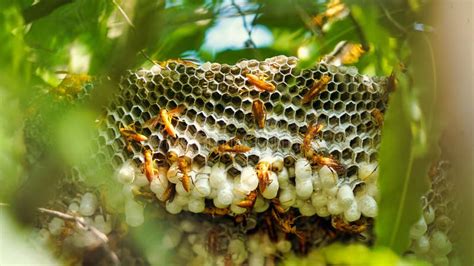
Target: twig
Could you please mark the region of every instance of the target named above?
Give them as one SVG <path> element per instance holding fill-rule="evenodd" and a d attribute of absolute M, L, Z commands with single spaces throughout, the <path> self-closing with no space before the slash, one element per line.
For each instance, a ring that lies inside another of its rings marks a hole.
<path fill-rule="evenodd" d="M 234 0 L 232 0 L 231 3 L 235 8 L 242 18 L 244 27 L 247 32 L 248 36 L 248 40 L 246 42 L 247 45 L 252 48 L 256 48 L 256 44 L 253 42 L 251 34 L 252 34 L 253 26 L 253 22 L 254 24 L 256 16 L 252 22 L 252 27 L 249 27 L 249 25 L 247 23 L 244 12 L 241 10 L 240 6 L 236 4 Z M 254 15 L 257 16 L 257 15 L 258 14 Z"/>
<path fill-rule="evenodd" d="M 132 22 L 126 13 L 123 9 L 116 1 L 117 0 L 112 0 L 114 5 L 118 8 L 119 11 L 123 16 L 129 25 L 133 28 L 135 28 L 134 24 Z"/>
<path fill-rule="evenodd" d="M 389 21 L 398 29 L 402 32 L 405 33 L 407 33 L 407 30 L 392 17 L 390 13 L 384 6 L 382 3 L 383 2 L 378 2 L 379 5 L 382 10 Z"/>
<path fill-rule="evenodd" d="M 118 257 L 114 251 L 110 249 L 108 244 L 109 240 L 107 236 L 99 230 L 93 226 L 88 224 L 83 217 L 70 215 L 62 212 L 57 211 L 44 208 L 38 208 L 38 211 L 51 215 L 52 215 L 65 220 L 75 221 L 78 227 L 83 230 L 92 232 L 102 243 L 101 245 L 109 256 L 112 261 L 114 265 L 120 265 L 120 261 Z"/>

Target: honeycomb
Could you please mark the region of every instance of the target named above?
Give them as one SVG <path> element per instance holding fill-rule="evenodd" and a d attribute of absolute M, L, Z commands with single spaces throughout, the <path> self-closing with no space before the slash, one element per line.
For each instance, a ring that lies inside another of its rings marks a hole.
<path fill-rule="evenodd" d="M 388 93 L 386 78 L 370 77 L 359 74 L 356 68 L 318 63 L 310 69 L 297 69 L 298 60 L 293 57 L 277 56 L 263 61 L 243 60 L 234 65 L 207 63 L 199 65 L 180 60 L 172 60 L 130 73 L 122 80 L 119 91 L 108 107 L 99 134 L 97 145 L 101 150 L 99 157 L 112 159 L 107 160 L 127 187 L 132 183 L 155 193 L 158 199 L 165 202 L 167 211 L 174 214 L 184 211 L 199 213 L 237 215 L 253 211 L 264 212 L 276 199 L 286 212 L 292 206 L 305 216 L 343 215 L 346 222 L 354 222 L 363 216 L 374 217 L 376 213 L 376 191 L 364 184 L 375 183 L 377 173 L 377 150 L 380 142 L 381 124 L 374 115 L 374 110 L 381 114 L 385 111 Z M 262 129 L 256 122 L 252 110 L 253 102 L 259 100 L 263 103 L 266 117 Z M 183 109 L 170 121 L 176 133 L 175 139 L 160 118 L 160 111 L 171 112 L 177 108 Z M 303 148 L 304 137 L 310 125 L 322 124 L 322 131 L 310 142 L 311 148 Z M 308 102 L 301 101 L 306 93 L 322 78 L 329 78 L 327 84 Z M 261 189 L 259 166 L 267 162 L 267 183 Z M 146 138 L 140 141 L 128 140 L 122 133 L 125 128 Z M 226 145 L 230 147 L 248 147 L 248 151 L 218 152 L 218 148 Z M 274 90 L 263 90 L 250 80 L 249 73 L 265 85 L 271 84 Z M 340 168 L 312 160 L 314 154 L 336 163 Z M 155 177 L 149 184 L 144 177 L 148 165 Z M 248 200 L 251 195 L 255 196 L 251 207 L 242 207 L 242 201 Z M 189 167 L 184 170 L 180 168 L 176 158 L 183 158 Z M 175 196 L 170 199 L 164 193 L 175 190 Z M 190 188 L 185 187 L 183 178 L 189 178 Z M 148 126 L 156 117 L 160 122 L 153 126 Z M 145 158 L 147 151 L 151 156 L 148 164 Z"/>
<path fill-rule="evenodd" d="M 428 191 L 422 198 L 423 210 L 423 214 L 417 223 L 413 225 L 410 231 L 411 241 L 410 251 L 418 257 L 422 258 L 436 265 L 449 265 L 451 256 L 453 255 L 453 242 L 457 236 L 452 231 L 456 214 L 458 210 L 457 203 L 453 196 L 453 184 L 449 176 L 450 163 L 446 161 L 440 161 L 433 164 L 429 172 L 429 177 L 431 181 L 430 187 Z"/>

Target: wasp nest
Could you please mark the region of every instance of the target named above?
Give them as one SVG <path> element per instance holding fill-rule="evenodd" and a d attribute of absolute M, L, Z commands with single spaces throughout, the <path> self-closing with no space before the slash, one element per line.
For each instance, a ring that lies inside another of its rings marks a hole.
<path fill-rule="evenodd" d="M 123 183 L 130 200 L 126 207 L 127 219 L 135 226 L 143 221 L 133 198 L 137 191 L 153 192 L 169 213 L 177 214 L 183 211 L 213 215 L 227 215 L 234 216 L 251 213 L 261 213 L 273 208 L 278 217 L 284 217 L 287 211 L 294 208 L 303 216 L 336 217 L 350 227 L 350 223 L 377 215 L 377 151 L 380 140 L 381 125 L 387 101 L 387 79 L 360 75 L 354 67 L 338 67 L 320 63 L 309 69 L 297 69 L 297 58 L 278 56 L 261 61 L 245 60 L 233 65 L 206 63 L 199 66 L 186 61 L 174 60 L 129 74 L 121 83 L 120 90 L 109 106 L 97 143 L 102 150 L 99 157 L 110 158 L 110 166 L 116 170 L 118 180 Z"/>
<path fill-rule="evenodd" d="M 429 177 L 431 181 L 431 186 L 428 192 L 422 197 L 423 209 L 423 216 L 412 226 L 410 231 L 411 243 L 410 251 L 414 253 L 415 255 L 433 263 L 435 265 L 449 265 L 449 256 L 452 255 L 453 246 L 452 242 L 453 234 L 452 230 L 454 222 L 453 218 L 456 212 L 456 202 L 452 196 L 453 188 L 453 184 L 449 179 L 449 163 L 446 161 L 441 161 L 434 164 L 431 168 L 429 173 Z"/>

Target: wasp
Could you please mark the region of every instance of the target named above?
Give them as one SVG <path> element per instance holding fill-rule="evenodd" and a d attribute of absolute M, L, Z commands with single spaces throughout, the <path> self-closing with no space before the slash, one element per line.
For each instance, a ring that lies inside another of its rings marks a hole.
<path fill-rule="evenodd" d="M 230 213 L 230 210 L 227 208 L 208 207 L 207 207 L 206 207 L 203 212 L 205 214 L 210 215 L 214 217 L 215 216 L 224 216 Z"/>
<path fill-rule="evenodd" d="M 257 87 L 259 90 L 264 91 L 271 92 L 275 91 L 276 87 L 272 84 L 268 82 L 267 82 L 263 79 L 262 79 L 255 75 L 251 74 L 246 74 L 246 77 L 250 84 L 251 84 Z"/>
<path fill-rule="evenodd" d="M 303 141 L 303 152 L 306 154 L 311 154 L 312 149 L 311 145 L 312 141 L 321 131 L 324 127 L 322 124 L 317 123 L 315 124 L 311 124 L 308 129 L 304 136 Z"/>
<path fill-rule="evenodd" d="M 332 227 L 338 231 L 353 234 L 359 234 L 367 230 L 367 220 L 365 219 L 360 219 L 360 220 L 356 222 L 350 223 L 345 222 L 343 218 L 339 216 L 332 216 L 331 221 L 331 223 Z"/>
<path fill-rule="evenodd" d="M 263 193 L 268 185 L 271 184 L 270 177 L 269 179 L 270 173 L 270 169 L 271 165 L 269 162 L 263 161 L 259 161 L 256 166 L 256 170 L 257 176 L 259 180 L 259 191 Z"/>
<path fill-rule="evenodd" d="M 279 200 L 280 199 L 275 198 L 273 199 L 272 200 L 272 205 L 273 207 L 277 212 L 282 214 L 286 212 L 282 205 L 281 204 Z"/>
<path fill-rule="evenodd" d="M 325 25 L 324 24 L 332 20 L 346 16 L 348 14 L 349 10 L 340 0 L 331 0 L 327 5 L 327 9 L 322 13 L 317 15 L 312 19 L 312 23 L 320 28 L 321 28 Z"/>
<path fill-rule="evenodd" d="M 148 139 L 147 137 L 141 134 L 137 133 L 133 125 L 125 127 L 121 127 L 119 130 L 121 134 L 125 139 L 127 145 L 127 149 L 130 153 L 132 150 L 131 143 L 132 141 L 139 142 L 147 141 Z"/>
<path fill-rule="evenodd" d="M 252 108 L 252 112 L 256 123 L 259 128 L 264 128 L 266 119 L 266 109 L 263 102 L 259 99 L 257 99 L 253 101 Z"/>
<path fill-rule="evenodd" d="M 220 154 L 228 152 L 229 153 L 245 153 L 251 150 L 251 148 L 245 145 L 238 144 L 232 145 L 231 145 L 228 143 L 224 143 L 215 148 L 214 151 L 215 152 Z"/>
<path fill-rule="evenodd" d="M 236 205 L 243 208 L 252 209 L 255 203 L 257 196 L 257 192 L 258 191 L 254 190 L 250 192 L 244 200 L 241 201 Z"/>
<path fill-rule="evenodd" d="M 377 126 L 378 127 L 382 126 L 384 121 L 384 116 L 380 109 L 376 108 L 374 108 L 373 110 L 372 108 L 371 114 L 375 123 Z"/>
<path fill-rule="evenodd" d="M 302 232 L 298 231 L 295 226 L 294 223 L 296 219 L 291 215 L 286 216 L 285 219 L 281 219 L 277 213 L 273 208 L 271 212 L 273 219 L 275 220 L 282 231 L 287 234 L 292 234 L 296 235 L 299 239 L 304 239 Z"/>
<path fill-rule="evenodd" d="M 174 198 L 176 192 L 175 188 L 175 184 L 170 183 L 167 188 L 164 192 L 162 197 L 162 201 L 165 202 L 169 200 L 170 201 L 172 201 Z"/>
<path fill-rule="evenodd" d="M 189 192 L 190 190 L 190 184 L 189 167 L 189 163 L 186 157 L 182 156 L 180 157 L 179 157 L 177 161 L 178 167 L 182 174 L 183 175 L 181 180 L 183 187 L 186 192 Z"/>
<path fill-rule="evenodd" d="M 328 64 L 338 65 L 345 64 L 353 64 L 357 62 L 362 55 L 366 52 L 361 44 L 348 42 L 346 41 L 339 42 L 331 53 L 325 56 L 323 60 Z"/>
<path fill-rule="evenodd" d="M 309 89 L 303 97 L 302 99 L 302 103 L 305 104 L 310 102 L 322 91 L 326 88 L 326 86 L 331 79 L 329 76 L 325 75 L 323 75 L 317 82 L 316 80 L 310 89 Z"/>
<path fill-rule="evenodd" d="M 146 148 L 143 152 L 144 158 L 144 169 L 145 175 L 150 183 L 153 179 L 153 178 L 157 177 L 158 169 L 155 168 L 155 164 L 152 157 L 153 156 L 151 151 L 147 149 Z"/>
<path fill-rule="evenodd" d="M 165 68 L 168 64 L 172 63 L 181 64 L 187 66 L 194 67 L 198 67 L 198 63 L 197 65 L 194 61 L 187 59 L 181 59 L 177 58 L 179 59 L 170 59 L 163 61 L 162 61 L 158 63 L 161 67 Z"/>
<path fill-rule="evenodd" d="M 164 108 L 160 110 L 159 115 L 149 120 L 144 124 L 150 128 L 154 128 L 158 125 L 157 124 L 161 122 L 163 125 L 165 130 L 168 134 L 174 138 L 176 138 L 176 130 L 172 123 L 173 118 L 174 118 L 182 112 L 184 111 L 184 107 L 185 106 L 181 105 L 169 111 Z"/>
<path fill-rule="evenodd" d="M 344 165 L 343 165 L 335 159 L 331 157 L 326 157 L 318 154 L 314 154 L 311 160 L 312 160 L 312 164 L 313 163 L 320 166 L 326 166 L 335 171 L 339 175 L 344 173 L 346 169 L 345 169 Z"/>

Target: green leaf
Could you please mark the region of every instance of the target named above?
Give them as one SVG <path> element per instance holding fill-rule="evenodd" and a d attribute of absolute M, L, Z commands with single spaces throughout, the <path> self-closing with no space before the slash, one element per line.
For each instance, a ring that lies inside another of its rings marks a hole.
<path fill-rule="evenodd" d="M 435 153 L 428 149 L 420 151 L 419 137 L 426 128 L 418 127 L 421 118 L 415 115 L 413 110 L 420 109 L 416 95 L 421 91 L 420 87 L 410 85 L 407 75 L 399 75 L 399 86 L 390 98 L 388 110 L 386 114 L 380 150 L 380 174 L 379 183 L 381 200 L 375 229 L 377 236 L 377 245 L 390 247 L 399 254 L 403 253 L 409 245 L 409 228 L 421 217 L 421 196 L 428 190 L 427 169 Z"/>
<path fill-rule="evenodd" d="M 411 260 L 399 257 L 399 256 L 389 249 L 385 248 L 377 248 L 371 249 L 363 244 L 355 244 L 345 245 L 338 243 L 319 249 L 315 250 L 309 253 L 307 257 L 301 257 L 291 256 L 282 263 L 286 266 L 307 265 L 354 265 L 382 265 L 387 266 L 394 265 L 420 265 L 418 266 L 428 265 L 426 262 Z"/>

